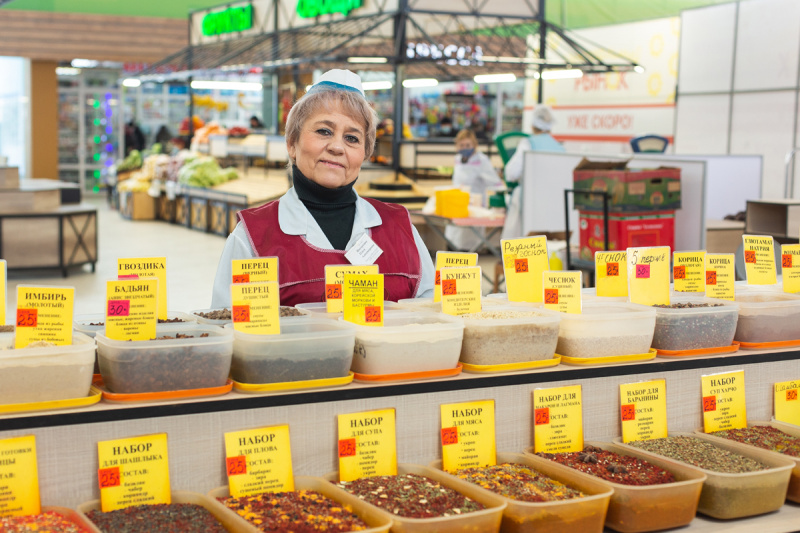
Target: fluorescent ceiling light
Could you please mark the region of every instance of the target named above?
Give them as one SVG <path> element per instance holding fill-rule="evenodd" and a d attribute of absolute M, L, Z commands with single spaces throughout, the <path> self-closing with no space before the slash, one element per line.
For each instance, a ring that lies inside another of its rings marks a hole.
<path fill-rule="evenodd" d="M 479 84 L 490 83 L 497 83 L 512 82 L 516 80 L 516 76 L 512 73 L 506 73 L 502 74 L 494 74 L 478 75 L 474 76 L 474 81 Z"/>
<path fill-rule="evenodd" d="M 262 88 L 262 84 L 255 82 L 242 82 L 220 81 L 202 81 L 199 80 L 190 82 L 193 89 L 215 89 L 228 90 L 251 91 L 260 91 Z"/>
<path fill-rule="evenodd" d="M 384 57 L 350 57 L 346 60 L 350 63 L 370 63 L 383 64 L 388 62 L 388 58 Z"/>
<path fill-rule="evenodd" d="M 638 73 L 640 74 L 645 72 L 645 68 L 640 65 L 636 65 L 634 68 L 634 72 Z"/>
<path fill-rule="evenodd" d="M 99 66 L 99 61 L 95 60 L 86 59 L 82 59 L 73 59 L 71 62 L 71 66 L 77 68 L 94 68 Z"/>
<path fill-rule="evenodd" d="M 409 88 L 420 87 L 430 87 L 438 85 L 438 80 L 431 78 L 420 78 L 416 79 L 408 79 L 403 81 L 403 87 Z"/>
<path fill-rule="evenodd" d="M 380 90 L 391 89 L 393 85 L 391 81 L 386 80 L 384 81 L 368 81 L 362 83 L 362 87 L 364 91 L 373 90 Z"/>
<path fill-rule="evenodd" d="M 56 74 L 62 76 L 75 76 L 80 74 L 81 70 L 82 69 L 70 67 L 56 67 Z"/>
<path fill-rule="evenodd" d="M 139 79 L 131 78 L 127 78 L 122 81 L 122 85 L 126 87 L 130 87 L 133 88 L 138 87 L 141 85 L 141 81 Z"/>
<path fill-rule="evenodd" d="M 547 70 L 542 73 L 542 78 L 546 80 L 563 79 L 579 78 L 583 76 L 583 71 L 579 69 L 563 69 L 559 70 Z M 538 72 L 534 74 L 534 78 L 538 79 Z"/>

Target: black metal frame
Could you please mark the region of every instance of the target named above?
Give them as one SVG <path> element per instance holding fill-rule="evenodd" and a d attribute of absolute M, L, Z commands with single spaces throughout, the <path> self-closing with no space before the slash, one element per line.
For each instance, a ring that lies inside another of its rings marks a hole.
<path fill-rule="evenodd" d="M 569 242 L 570 238 L 570 227 L 569 220 L 570 216 L 569 203 L 569 196 L 579 194 L 590 196 L 602 196 L 603 204 L 604 244 L 604 250 L 609 250 L 609 201 L 610 195 L 604 191 L 595 191 L 580 189 L 564 189 L 564 196 L 565 220 L 565 226 L 567 242 L 566 253 L 566 264 L 567 270 L 577 269 L 589 272 L 590 278 L 590 286 L 595 286 L 595 265 L 594 261 L 589 261 L 578 258 L 579 259 L 572 260 Z"/>

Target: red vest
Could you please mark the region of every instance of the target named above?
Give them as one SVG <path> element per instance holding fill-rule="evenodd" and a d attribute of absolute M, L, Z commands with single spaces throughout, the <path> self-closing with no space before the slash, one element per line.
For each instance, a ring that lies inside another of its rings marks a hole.
<path fill-rule="evenodd" d="M 258 207 L 244 210 L 238 214 L 257 257 L 277 256 L 279 267 L 280 299 L 282 305 L 295 305 L 300 303 L 325 301 L 325 282 L 324 267 L 329 264 L 350 264 L 344 255 L 344 251 L 323 249 L 309 243 L 304 236 L 288 235 L 279 230 L 279 200 Z M 400 299 L 415 297 L 421 278 L 421 265 L 408 212 L 404 207 L 371 199 L 364 199 L 376 209 L 382 220 L 380 225 L 366 230 L 369 236 L 384 251 L 376 261 L 380 273 L 384 274 L 384 300 L 396 301 Z"/>

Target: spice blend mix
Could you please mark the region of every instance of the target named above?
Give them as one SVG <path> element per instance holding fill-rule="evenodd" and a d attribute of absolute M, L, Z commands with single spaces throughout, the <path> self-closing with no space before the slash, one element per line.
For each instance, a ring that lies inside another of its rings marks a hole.
<path fill-rule="evenodd" d="M 537 472 L 531 468 L 520 464 L 504 463 L 492 466 L 463 469 L 455 472 L 456 476 L 500 495 L 514 500 L 526 502 L 546 502 L 580 498 L 584 497 L 584 494 L 544 475 Z"/>
<path fill-rule="evenodd" d="M 96 510 L 86 513 L 88 518 L 104 533 L 226 533 L 225 529 L 208 510 L 198 504 L 178 503 L 168 504 L 143 505 L 107 512 Z"/>
<path fill-rule="evenodd" d="M 76 533 L 84 533 L 86 529 L 67 519 L 59 513 L 53 511 L 49 511 L 40 514 L 14 517 L 0 517 L 0 532 L 7 533 Z"/>
<path fill-rule="evenodd" d="M 738 442 L 781 453 L 793 457 L 800 457 L 800 438 L 788 434 L 776 428 L 769 426 L 753 426 L 746 428 L 720 431 L 709 433 L 712 435 L 724 438 Z"/>
<path fill-rule="evenodd" d="M 622 455 L 593 446 L 586 446 L 582 452 L 556 453 L 557 454 L 540 453 L 536 455 L 608 481 L 625 485 L 638 486 L 654 485 L 676 482 L 673 474 L 649 462 L 630 456 Z"/>
<path fill-rule="evenodd" d="M 715 472 L 726 473 L 739 473 L 754 472 L 768 469 L 769 467 L 751 458 L 726 450 L 708 442 L 695 437 L 683 436 L 672 437 L 642 441 L 633 441 L 627 444 L 635 447 Z"/>

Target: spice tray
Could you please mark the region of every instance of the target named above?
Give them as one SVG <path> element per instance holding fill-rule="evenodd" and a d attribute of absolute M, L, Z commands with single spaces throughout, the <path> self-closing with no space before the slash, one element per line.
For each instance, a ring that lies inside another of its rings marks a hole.
<path fill-rule="evenodd" d="M 780 341 L 754 343 L 742 341 L 740 343 L 741 348 L 751 350 L 767 349 L 786 348 L 796 347 L 800 346 L 800 339 L 796 340 Z"/>
<path fill-rule="evenodd" d="M 77 526 L 82 533 L 93 533 L 95 529 L 83 516 L 76 511 L 68 508 L 57 506 L 41 506 L 41 513 L 50 512 L 54 512 L 62 516 L 66 520 Z"/>
<path fill-rule="evenodd" d="M 70 409 L 80 408 L 98 403 L 102 397 L 102 391 L 91 385 L 88 395 L 77 398 L 37 402 L 16 403 L 4 405 L 0 405 L 0 414 L 5 414 L 22 412 L 43 411 Z"/>
<path fill-rule="evenodd" d="M 567 365 L 582 366 L 592 366 L 610 364 L 620 364 L 653 360 L 657 354 L 657 350 L 653 348 L 644 353 L 640 354 L 633 354 L 614 356 L 590 357 L 575 357 L 561 356 L 561 362 Z"/>
<path fill-rule="evenodd" d="M 114 403 L 134 403 L 147 402 L 168 401 L 181 399 L 205 397 L 224 395 L 232 390 L 233 384 L 232 380 L 227 380 L 225 385 L 218 387 L 157 392 L 133 393 L 115 393 L 108 390 L 101 376 L 94 379 L 93 384 L 102 394 L 103 400 Z"/>
<path fill-rule="evenodd" d="M 800 339 L 800 296 L 796 295 L 744 286 L 736 289 L 735 300 L 739 305 L 739 318 L 734 339 L 746 343 L 763 343 L 781 341 L 792 341 Z"/>
<path fill-rule="evenodd" d="M 327 313 L 327 302 L 311 302 L 309 303 L 302 303 L 295 305 L 296 308 L 309 313 L 313 318 L 326 318 L 336 320 L 343 316 L 343 313 Z M 384 301 L 384 311 L 408 310 L 407 309 L 392 301 Z"/>
<path fill-rule="evenodd" d="M 348 376 L 353 355 L 355 332 L 353 325 L 342 321 L 337 321 L 314 317 L 286 317 L 280 319 L 280 335 L 257 335 L 235 331 L 231 323 L 224 330 L 233 332 L 233 360 L 231 366 L 231 377 L 236 383 L 265 384 L 340 378 Z"/>
<path fill-rule="evenodd" d="M 230 368 L 233 349 L 232 331 L 213 326 L 190 323 L 180 328 L 157 326 L 157 339 L 146 341 L 120 341 L 110 339 L 101 333 L 96 334 L 98 361 L 103 380 L 109 391 L 120 394 L 147 393 L 220 387 L 226 384 Z M 190 336 L 188 338 L 175 338 L 178 334 Z"/>
<path fill-rule="evenodd" d="M 418 380 L 435 379 L 459 375 L 462 370 L 462 364 L 458 363 L 455 368 L 451 368 L 419 372 L 412 372 L 380 375 L 372 374 L 363 374 L 355 373 L 354 379 L 361 382 L 380 383 Z"/>
<path fill-rule="evenodd" d="M 431 312 L 442 313 L 442 301 L 434 302 L 432 297 L 428 298 L 412 298 L 399 300 L 396 305 L 403 309 L 418 312 Z M 504 301 L 500 299 L 495 299 L 483 298 L 481 302 L 483 307 L 493 307 L 497 305 L 505 305 Z"/>
<path fill-rule="evenodd" d="M 239 383 L 233 380 L 233 387 L 239 392 L 253 394 L 314 389 L 323 388 L 330 388 L 348 385 L 353 381 L 354 377 L 353 372 L 348 372 L 347 376 L 333 378 L 306 380 L 287 382 L 260 384 Z"/>
<path fill-rule="evenodd" d="M 499 373 L 532 370 L 557 366 L 561 361 L 561 356 L 555 353 L 553 358 L 535 361 L 516 363 L 510 363 L 495 365 L 474 365 L 462 363 L 464 371 L 471 373 Z"/>
<path fill-rule="evenodd" d="M 464 514 L 446 517 L 426 518 L 405 518 L 394 515 L 368 504 L 371 508 L 388 517 L 392 520 L 392 533 L 487 533 L 498 532 L 501 524 L 502 515 L 506 505 L 503 498 L 471 485 L 464 486 L 444 472 L 420 465 L 406 464 L 399 463 L 397 467 L 397 475 L 413 474 L 427 477 L 472 499 L 484 505 L 485 509 Z M 324 476 L 327 481 L 338 482 L 339 478 L 338 472 L 331 472 Z M 337 486 L 333 485 L 334 490 L 352 498 L 353 496 Z"/>
<path fill-rule="evenodd" d="M 95 341 L 89 337 L 74 331 L 72 344 L 67 346 L 30 347 L 0 351 L 0 404 L 22 404 L 84 398 L 88 395 L 91 385 L 95 355 Z"/>
<path fill-rule="evenodd" d="M 214 325 L 222 327 L 232 322 L 232 317 L 224 319 L 213 319 L 202 316 L 202 314 L 207 314 L 213 312 L 227 311 L 230 313 L 230 308 L 218 308 L 214 309 L 207 309 L 193 310 L 190 314 L 195 317 L 197 323 L 202 324 Z M 280 306 L 280 317 L 291 316 L 310 316 L 311 312 L 307 310 L 304 310 L 289 306 Z"/>
<path fill-rule="evenodd" d="M 678 350 L 666 350 L 658 349 L 657 352 L 658 357 L 666 357 L 670 358 L 689 357 L 701 356 L 718 355 L 734 353 L 739 352 L 740 344 L 737 340 L 730 344 L 732 345 L 700 349 Z"/>
<path fill-rule="evenodd" d="M 186 503 L 200 505 L 211 513 L 224 528 L 230 533 L 246 533 L 250 531 L 244 527 L 239 518 L 223 512 L 209 497 L 198 493 L 183 491 L 171 491 L 171 504 Z M 86 502 L 78 506 L 78 513 L 88 526 L 89 530 L 93 533 L 104 533 L 86 516 L 90 511 L 101 510 L 101 503 L 99 499 Z"/>
<path fill-rule="evenodd" d="M 331 499 L 341 504 L 348 510 L 356 514 L 370 527 L 362 531 L 366 533 L 375 533 L 388 532 L 392 521 L 386 514 L 365 503 L 356 497 L 346 492 L 337 490 L 331 482 L 316 477 L 296 476 L 294 480 L 294 491 L 308 490 L 318 492 Z M 217 500 L 230 497 L 229 486 L 221 486 L 209 492 L 208 496 L 212 501 L 212 505 L 219 510 L 241 522 L 241 527 L 240 531 L 248 533 L 257 533 L 263 531 Z"/>
<path fill-rule="evenodd" d="M 794 461 L 763 450 L 752 448 L 743 449 L 733 443 L 722 441 L 700 434 L 675 433 L 668 436 L 692 436 L 712 443 L 716 446 L 756 460 L 768 466 L 768 470 L 737 474 L 716 472 L 690 465 L 667 457 L 642 450 L 625 444 L 618 437 L 613 442 L 632 454 L 637 452 L 641 458 L 660 458 L 665 466 L 671 464 L 688 466 L 705 474 L 707 478 L 703 485 L 698 506 L 699 512 L 718 519 L 732 519 L 758 515 L 774 511 L 780 508 L 784 503 Z"/>
<path fill-rule="evenodd" d="M 405 311 L 385 315 L 383 327 L 352 325 L 355 329 L 355 344 L 351 369 L 358 374 L 368 374 L 383 375 L 433 371 L 445 369 L 452 369 L 457 366 L 462 347 L 463 323 L 456 318 L 439 313 L 417 313 Z"/>
<path fill-rule="evenodd" d="M 730 346 L 735 335 L 739 312 L 739 305 L 731 301 L 677 293 L 672 293 L 670 303 L 681 305 L 708 305 L 708 307 L 674 307 L 664 308 L 656 307 L 656 319 L 652 347 L 665 350 L 692 350 L 726 346 Z"/>
<path fill-rule="evenodd" d="M 672 473 L 676 480 L 672 483 L 664 484 L 637 486 L 611 482 L 537 456 L 533 455 L 533 448 L 526 449 L 525 453 L 530 455 L 537 466 L 544 461 L 559 471 L 565 470 L 577 476 L 589 478 L 613 490 L 606 518 L 606 526 L 617 531 L 625 533 L 634 533 L 654 531 L 679 527 L 689 524 L 695 517 L 703 483 L 706 479 L 706 475 L 694 468 L 646 454 L 606 442 L 588 442 L 584 445 L 591 445 L 608 451 L 641 459 L 660 467 Z"/>
<path fill-rule="evenodd" d="M 587 478 L 569 469 L 554 468 L 555 464 L 548 461 L 517 453 L 500 453 L 496 456 L 497 464 L 504 463 L 522 464 L 587 495 L 581 498 L 548 502 L 525 502 L 499 496 L 506 503 L 501 528 L 502 533 L 535 533 L 602 532 L 608 506 L 613 490 L 591 477 Z M 481 491 L 495 496 L 499 495 L 446 472 L 459 487 L 476 488 Z M 442 466 L 441 460 L 437 460 L 428 466 L 440 470 Z"/>
<path fill-rule="evenodd" d="M 712 435 L 706 435 L 710 438 L 737 446 L 745 447 L 745 451 L 755 449 L 767 451 L 778 456 L 792 460 L 795 464 L 792 470 L 786 497 L 786 499 L 800 504 L 800 457 L 789 456 L 778 452 L 759 447 L 753 446 Z M 748 427 L 757 426 L 770 426 L 775 428 L 794 437 L 800 438 L 800 427 L 790 424 L 774 421 L 748 421 Z M 705 433 L 701 430 L 696 430 L 696 433 Z"/>
<path fill-rule="evenodd" d="M 566 362 L 566 358 L 593 358 L 647 353 L 651 345 L 656 319 L 656 312 L 654 308 L 628 303 L 588 301 L 583 304 L 581 314 L 562 314 L 556 352 L 562 355 L 562 362 Z"/>
<path fill-rule="evenodd" d="M 105 323 L 106 318 L 105 314 L 89 314 L 76 316 L 73 321 L 73 329 L 92 337 L 97 333 L 104 333 L 105 329 Z M 191 314 L 169 311 L 167 316 L 169 320 L 180 320 L 180 322 L 172 322 L 160 323 L 157 327 L 166 331 L 184 328 L 187 324 L 196 323 L 198 316 Z"/>

